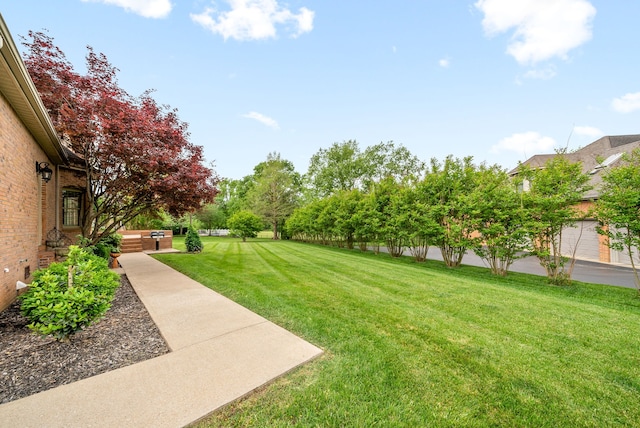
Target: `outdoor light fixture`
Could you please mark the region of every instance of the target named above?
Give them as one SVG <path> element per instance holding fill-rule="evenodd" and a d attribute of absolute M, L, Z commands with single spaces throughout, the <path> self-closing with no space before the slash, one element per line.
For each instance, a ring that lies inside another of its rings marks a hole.
<path fill-rule="evenodd" d="M 41 174 L 42 178 L 43 179 L 45 183 L 50 181 L 53 171 L 49 168 L 49 164 L 45 162 L 40 163 L 36 161 L 36 172 Z"/>

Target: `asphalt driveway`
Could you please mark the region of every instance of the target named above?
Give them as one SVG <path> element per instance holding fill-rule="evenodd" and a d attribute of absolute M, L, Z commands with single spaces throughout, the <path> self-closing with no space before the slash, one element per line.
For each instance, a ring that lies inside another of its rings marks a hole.
<path fill-rule="evenodd" d="M 574 268 L 572 278 L 578 281 L 625 287 L 628 288 L 636 288 L 632 268 L 584 260 L 578 260 Z M 536 257 L 530 256 L 516 261 L 511 267 L 510 271 L 541 275 L 546 275 L 544 268 L 540 265 Z M 462 263 L 467 265 L 488 267 L 481 258 L 477 256 L 472 252 L 468 252 L 463 258 Z M 428 259 L 443 261 L 439 248 L 431 247 L 428 253 Z M 386 251 L 386 248 L 381 247 L 380 251 Z M 405 255 L 409 255 L 409 251 L 405 251 Z"/>

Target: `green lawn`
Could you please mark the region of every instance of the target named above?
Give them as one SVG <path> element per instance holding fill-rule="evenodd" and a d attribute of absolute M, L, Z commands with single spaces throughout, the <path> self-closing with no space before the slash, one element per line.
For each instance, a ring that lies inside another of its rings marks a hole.
<path fill-rule="evenodd" d="M 640 301 L 635 290 L 579 283 L 562 288 L 547 285 L 542 277 L 511 273 L 507 278 L 492 277 L 486 269 L 469 267 L 449 271 L 441 262 L 414 263 L 410 259 L 288 242 L 203 238 L 204 251 L 199 255 L 179 254 L 157 255 L 158 259 L 326 350 L 324 356 L 203 421 L 200 426 L 347 426 L 351 427 L 392 426 L 432 426 L 577 427 L 640 426 Z M 174 245 L 179 249 L 182 244 L 177 238 Z"/>

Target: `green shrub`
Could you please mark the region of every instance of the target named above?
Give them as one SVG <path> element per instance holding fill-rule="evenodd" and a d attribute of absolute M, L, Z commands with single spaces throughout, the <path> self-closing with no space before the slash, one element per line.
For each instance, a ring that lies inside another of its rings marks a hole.
<path fill-rule="evenodd" d="M 100 242 L 98 242 L 98 243 L 91 247 L 90 247 L 93 251 L 94 254 L 106 260 L 108 260 L 110 256 L 111 251 L 110 247 Z"/>
<path fill-rule="evenodd" d="M 110 254 L 113 252 L 119 253 L 122 239 L 123 239 L 122 235 L 113 232 L 112 234 L 103 236 L 96 244 L 90 246 L 90 240 L 78 234 L 78 245 L 96 255 L 106 260 L 109 260 Z"/>
<path fill-rule="evenodd" d="M 233 235 L 241 237 L 244 242 L 247 237 L 256 237 L 258 232 L 262 230 L 264 225 L 260 217 L 249 211 L 239 211 L 229 218 L 227 222 L 228 227 L 230 228 Z"/>
<path fill-rule="evenodd" d="M 203 246 L 201 239 L 194 227 L 189 227 L 186 236 L 185 241 L 185 245 L 188 252 L 199 252 L 202 250 Z"/>
<path fill-rule="evenodd" d="M 108 248 L 110 252 L 120 253 L 121 242 L 123 238 L 119 233 L 113 233 L 106 236 L 103 236 L 98 243 L 98 245 L 102 244 Z"/>
<path fill-rule="evenodd" d="M 120 282 L 119 275 L 109 270 L 107 261 L 82 248 L 71 246 L 68 258 L 62 263 L 53 263 L 48 268 L 36 271 L 32 282 L 27 292 L 21 296 L 21 313 L 30 320 L 29 328 L 38 333 L 45 335 L 51 335 L 58 340 L 66 340 L 73 334 L 101 318 L 110 307 L 117 288 Z"/>

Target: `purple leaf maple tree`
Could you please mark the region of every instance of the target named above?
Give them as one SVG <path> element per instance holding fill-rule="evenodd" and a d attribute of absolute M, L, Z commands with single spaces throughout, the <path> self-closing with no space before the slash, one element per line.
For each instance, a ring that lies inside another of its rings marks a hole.
<path fill-rule="evenodd" d="M 148 90 L 138 97 L 131 96 L 117 84 L 117 68 L 111 65 L 104 54 L 98 54 L 89 46 L 86 58 L 87 73 L 83 75 L 76 72 L 61 50 L 53 42 L 53 38 L 42 32 L 29 32 L 30 41 L 24 38 L 23 43 L 27 49 L 24 62 L 58 133 L 65 145 L 76 155 L 86 174 L 86 200 L 82 220 L 82 234 L 93 243 L 139 215 L 164 210 L 175 217 L 199 209 L 202 204 L 212 202 L 217 192 L 218 177 L 213 170 L 204 166 L 202 147 L 189 143 L 187 125 L 178 118 L 177 110 L 157 104 Z"/>

